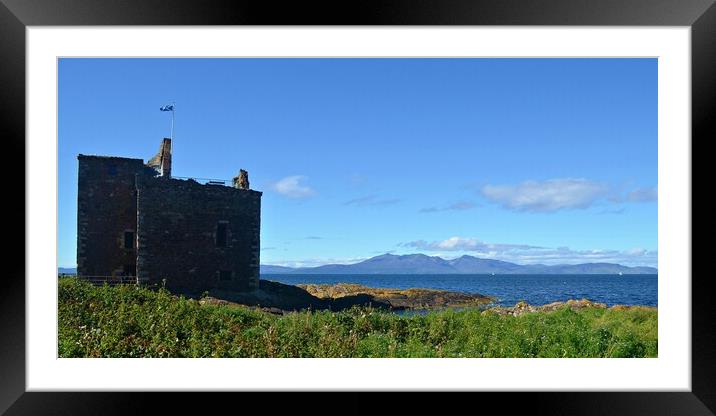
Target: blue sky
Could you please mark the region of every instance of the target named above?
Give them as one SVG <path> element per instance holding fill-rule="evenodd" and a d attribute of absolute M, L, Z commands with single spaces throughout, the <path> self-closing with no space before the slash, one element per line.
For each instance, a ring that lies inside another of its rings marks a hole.
<path fill-rule="evenodd" d="M 76 248 L 77 153 L 149 158 L 157 151 L 161 138 L 169 135 L 170 116 L 158 108 L 172 101 L 177 104 L 172 174 L 176 176 L 230 179 L 242 168 L 248 170 L 252 188 L 262 192 L 262 264 L 303 265 L 351 262 L 388 252 L 397 254 L 422 253 L 450 258 L 466 254 L 523 263 L 573 263 L 607 261 L 631 265 L 657 266 L 657 59 L 115 59 L 72 59 L 59 60 L 59 157 L 58 265 L 75 266 Z"/>

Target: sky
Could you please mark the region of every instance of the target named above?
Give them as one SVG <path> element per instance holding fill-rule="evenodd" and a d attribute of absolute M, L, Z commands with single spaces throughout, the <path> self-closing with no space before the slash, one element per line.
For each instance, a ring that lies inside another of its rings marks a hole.
<path fill-rule="evenodd" d="M 163 104 L 176 103 L 172 175 L 183 177 L 230 179 L 246 168 L 252 189 L 262 191 L 261 263 L 292 266 L 350 263 L 385 253 L 402 254 L 421 253 L 449 258 L 470 255 L 520 263 L 567 264 L 607 261 L 633 266 L 657 266 L 657 59 L 405 58 L 264 58 L 172 59 L 62 58 L 58 68 L 58 264 L 62 267 L 76 266 L 77 157 L 78 153 L 149 159 L 157 152 L 162 138 L 170 136 L 170 113 L 158 111 Z"/>

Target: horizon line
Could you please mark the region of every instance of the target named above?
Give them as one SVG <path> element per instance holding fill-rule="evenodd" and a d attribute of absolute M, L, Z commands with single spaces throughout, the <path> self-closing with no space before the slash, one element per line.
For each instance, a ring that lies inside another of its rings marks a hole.
<path fill-rule="evenodd" d="M 313 268 L 331 265 L 342 265 L 346 266 L 353 265 L 378 257 L 385 256 L 391 256 L 398 257 L 420 255 L 432 258 L 438 258 L 442 260 L 453 260 L 464 257 L 469 257 L 482 260 L 492 260 L 522 266 L 570 266 L 590 264 L 610 264 L 633 268 L 640 267 L 658 269 L 658 266 L 646 265 L 627 265 L 620 263 L 604 261 L 587 261 L 572 263 L 560 263 L 548 264 L 536 262 L 537 263 L 521 263 L 493 258 L 485 257 L 481 257 L 465 254 L 451 258 L 445 258 L 438 255 L 430 255 L 422 253 L 396 254 L 388 252 L 370 257 L 363 258 L 349 263 L 329 262 L 312 266 L 287 266 L 279 264 L 260 263 L 259 266 L 270 266 L 290 268 L 294 269 L 307 268 Z M 71 266 L 57 266 L 57 268 L 77 268 L 76 264 Z M 291 261 L 298 264 L 301 261 Z"/>

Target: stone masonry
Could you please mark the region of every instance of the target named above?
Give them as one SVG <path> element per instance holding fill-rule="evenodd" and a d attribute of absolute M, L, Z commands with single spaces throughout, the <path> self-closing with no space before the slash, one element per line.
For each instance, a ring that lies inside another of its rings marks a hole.
<path fill-rule="evenodd" d="M 240 291 L 257 289 L 259 282 L 260 216 L 262 192 L 241 188 L 237 185 L 201 184 L 193 180 L 171 179 L 171 139 L 164 139 L 158 155 L 145 165 L 142 159 L 79 155 L 78 194 L 78 246 L 77 250 L 78 276 L 88 278 L 114 276 L 136 276 L 140 282 L 152 284 L 165 284 L 168 290 L 185 293 L 198 293 L 216 288 Z"/>

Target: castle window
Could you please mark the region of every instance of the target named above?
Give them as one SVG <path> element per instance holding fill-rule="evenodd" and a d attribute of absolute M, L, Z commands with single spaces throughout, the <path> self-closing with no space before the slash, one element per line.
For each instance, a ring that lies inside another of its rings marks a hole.
<path fill-rule="evenodd" d="M 134 247 L 134 240 L 135 240 L 133 231 L 125 231 L 124 234 L 124 244 L 123 244 L 125 249 L 133 249 Z"/>
<path fill-rule="evenodd" d="M 223 221 L 218 223 L 217 224 L 216 239 L 216 243 L 217 247 L 226 247 L 228 242 L 228 222 Z"/>
<path fill-rule="evenodd" d="M 218 270 L 219 280 L 222 281 L 228 281 L 232 280 L 232 271 L 226 270 L 220 270 L 219 272 Z"/>

